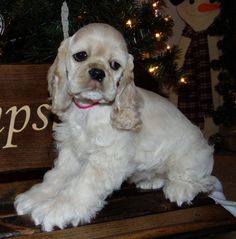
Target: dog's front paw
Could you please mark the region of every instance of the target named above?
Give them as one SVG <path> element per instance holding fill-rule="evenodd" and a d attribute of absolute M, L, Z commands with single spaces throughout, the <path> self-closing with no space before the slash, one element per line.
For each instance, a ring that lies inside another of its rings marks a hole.
<path fill-rule="evenodd" d="M 156 178 L 149 180 L 145 180 L 141 181 L 135 185 L 137 186 L 135 187 L 146 190 L 147 189 L 158 189 L 162 188 L 165 182 L 165 180 L 160 178 Z"/>
<path fill-rule="evenodd" d="M 36 185 L 26 192 L 18 195 L 15 200 L 14 205 L 18 215 L 21 215 L 30 214 L 34 208 L 38 206 L 41 203 L 47 200 L 55 194 L 51 192 L 53 191 L 46 190 L 44 189 L 43 184 L 36 184 Z"/>
<path fill-rule="evenodd" d="M 29 214 L 33 209 L 36 204 L 36 200 L 31 193 L 27 192 L 26 193 L 22 193 L 17 196 L 14 203 L 15 208 L 18 215 L 22 215 Z"/>
<path fill-rule="evenodd" d="M 42 225 L 42 230 L 47 231 L 52 231 L 56 227 L 63 229 L 68 225 L 77 226 L 78 224 L 90 222 L 95 215 L 95 211 L 93 211 L 93 208 L 88 209 L 87 206 L 80 203 L 68 197 L 59 196 L 53 199 L 50 199 L 40 204 L 31 212 L 31 216 L 33 220 L 36 225 Z"/>

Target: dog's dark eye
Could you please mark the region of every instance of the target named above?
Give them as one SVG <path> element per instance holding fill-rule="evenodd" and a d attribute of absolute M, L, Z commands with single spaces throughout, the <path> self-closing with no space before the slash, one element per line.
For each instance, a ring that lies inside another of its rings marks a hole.
<path fill-rule="evenodd" d="M 110 64 L 110 67 L 114 70 L 118 70 L 121 66 L 118 62 L 114 61 L 113 60 Z"/>
<path fill-rule="evenodd" d="M 88 56 L 86 52 L 84 51 L 83 51 L 73 54 L 73 59 L 74 57 L 75 61 L 80 62 L 86 60 Z"/>

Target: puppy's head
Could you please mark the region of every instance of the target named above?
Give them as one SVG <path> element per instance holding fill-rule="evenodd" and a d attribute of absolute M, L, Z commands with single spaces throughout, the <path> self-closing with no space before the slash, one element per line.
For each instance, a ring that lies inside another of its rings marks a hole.
<path fill-rule="evenodd" d="M 74 99 L 83 103 L 90 103 L 113 104 L 112 123 L 114 127 L 122 129 L 129 129 L 136 128 L 139 123 L 135 122 L 139 119 L 138 114 L 133 112 L 137 109 L 136 97 L 136 92 L 133 80 L 133 57 L 128 53 L 126 43 L 121 33 L 112 27 L 106 24 L 97 23 L 93 23 L 82 28 L 71 37 L 63 41 L 58 51 L 58 54 L 53 64 L 50 68 L 48 74 L 49 90 L 52 100 L 52 111 L 60 116 L 66 111 Z M 135 117 L 138 119 L 127 119 Z"/>

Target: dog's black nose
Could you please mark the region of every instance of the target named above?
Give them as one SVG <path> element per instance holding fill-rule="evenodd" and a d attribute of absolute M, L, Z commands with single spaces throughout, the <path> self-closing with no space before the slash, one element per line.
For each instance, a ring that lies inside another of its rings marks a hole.
<path fill-rule="evenodd" d="M 105 76 L 105 72 L 103 70 L 95 68 L 93 68 L 89 70 L 89 74 L 93 80 L 95 80 L 99 82 L 102 82 Z"/>

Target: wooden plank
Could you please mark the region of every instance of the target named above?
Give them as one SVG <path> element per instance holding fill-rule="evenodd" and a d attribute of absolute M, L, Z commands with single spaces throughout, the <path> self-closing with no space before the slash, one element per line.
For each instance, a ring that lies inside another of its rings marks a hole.
<path fill-rule="evenodd" d="M 186 205 L 181 208 L 177 207 L 176 204 L 172 203 L 165 199 L 162 191 L 139 191 L 132 185 L 125 184 L 122 189 L 116 192 L 110 197 L 108 198 L 108 202 L 106 206 L 95 218 L 92 223 L 94 224 L 108 222 L 115 220 L 122 220 L 128 218 L 138 217 L 151 214 L 168 212 L 178 210 L 183 210 L 190 207 L 199 207 L 203 205 L 208 205 L 213 203 L 211 199 L 209 199 L 204 195 L 199 195 L 190 206 Z M 6 237 L 6 234 L 17 235 L 23 235 L 29 232 L 34 233 L 39 232 L 39 228 L 34 226 L 30 218 L 26 216 L 20 217 L 15 215 L 14 209 L 12 205 L 15 195 L 22 191 L 24 191 L 32 185 L 36 183 L 36 181 L 27 181 L 25 182 L 17 182 L 9 184 L 2 184 L 1 190 L 3 197 L 0 197 L 0 222 L 2 233 L 2 237 Z M 10 202 L 4 198 L 10 199 Z"/>
<path fill-rule="evenodd" d="M 46 77 L 49 66 L 48 64 L 38 64 L 26 65 L 18 64 L 16 65 L 0 65 L 0 75 L 1 93 L 0 104 L 8 104 L 8 105 L 21 103 L 24 104 L 28 104 L 32 100 L 39 103 L 42 99 L 47 101 L 48 96 L 47 89 L 47 81 Z"/>
<path fill-rule="evenodd" d="M 151 215 L 108 222 L 93 224 L 62 230 L 60 230 L 48 233 L 43 232 L 34 234 L 29 237 L 23 235 L 17 238 L 22 239 L 33 238 L 37 239 L 44 238 L 50 239 L 67 238 L 78 238 L 83 239 L 91 238 L 95 239 L 102 238 L 124 238 L 122 239 L 131 238 L 133 239 L 138 238 L 156 238 L 166 236 L 179 235 L 187 233 L 211 232 L 217 230 L 231 230 L 236 227 L 236 220 L 224 210 L 224 209 L 217 205 L 212 205 L 210 206 L 205 206 L 196 208 L 192 208 Z M 30 230 L 26 231 L 28 236 Z"/>
<path fill-rule="evenodd" d="M 24 226 L 18 226 L 14 224 L 8 224 L 1 221 L 3 220 L 0 220 L 0 238 L 6 238 L 18 236 L 25 235 L 31 235 L 35 233 L 35 232 L 39 232 L 39 229 L 30 227 L 27 220 L 26 222 L 25 220 Z M 23 219 L 22 217 L 22 221 L 23 223 Z"/>
<path fill-rule="evenodd" d="M 38 169 L 25 171 L 11 172 L 4 173 L 4 172 L 0 173 L 0 201 L 8 201 L 9 203 L 13 201 L 13 199 L 17 194 L 26 190 L 41 179 L 43 178 L 44 174 L 49 168 Z M 236 188 L 236 174 L 235 176 L 236 168 L 236 159 L 234 155 L 225 156 L 219 155 L 221 156 L 215 156 L 215 164 L 213 173 L 223 182 L 224 190 L 228 198 L 232 200 L 236 200 L 236 190 L 232 190 L 232 188 Z M 128 196 L 129 195 L 138 193 L 134 188 L 127 184 L 124 184 L 121 190 L 116 192 L 115 192 L 114 196 L 119 194 Z"/>
<path fill-rule="evenodd" d="M 147 190 L 141 191 L 136 189 L 134 185 L 130 185 L 124 184 L 120 190 L 113 193 L 107 200 L 107 204 L 103 210 L 97 215 L 93 222 L 101 222 L 109 220 L 114 220 L 131 217 L 140 216 L 146 215 L 152 213 L 157 213 L 174 210 L 178 210 L 180 209 L 175 203 L 171 203 L 165 199 L 163 192 L 160 190 Z M 39 180 L 31 180 L 28 181 L 9 183 L 0 184 L 0 218 L 5 218 L 9 216 L 14 216 L 15 212 L 13 206 L 12 207 L 16 195 L 27 190 L 33 185 L 39 182 Z M 204 205 L 208 205 L 214 202 L 203 194 L 199 194 L 195 199 L 192 205 L 183 205 L 182 208 L 195 207 Z M 8 218 L 8 223 L 11 223 L 11 220 L 16 220 Z"/>
<path fill-rule="evenodd" d="M 0 183 L 9 183 L 19 181 L 17 182 L 21 181 L 37 179 L 42 179 L 44 175 L 50 168 L 37 168 L 35 169 L 21 170 L 2 172 L 0 172 Z"/>
<path fill-rule="evenodd" d="M 55 156 L 53 153 L 53 143 L 51 130 L 52 126 L 51 114 L 49 108 L 47 85 L 46 77 L 49 65 L 0 65 L 0 172 L 11 171 L 23 169 L 49 167 L 52 163 Z"/>
<path fill-rule="evenodd" d="M 125 183 L 120 190 L 115 192 L 112 196 L 108 198 L 108 203 L 104 209 L 99 213 L 93 222 L 94 224 L 137 217 L 153 214 L 162 214 L 168 212 L 180 210 L 181 211 L 186 210 L 186 208 L 194 207 L 195 208 L 214 203 L 204 195 L 199 195 L 190 207 L 186 205 L 180 209 L 175 204 L 170 202 L 164 198 L 162 191 L 137 190 L 133 185 L 129 185 Z M 25 233 L 25 232 L 38 232 L 39 228 L 35 227 L 28 217 L 16 217 L 14 209 L 12 206 L 15 196 L 19 193 L 25 191 L 39 181 L 37 179 L 17 182 L 5 183 L 0 184 L 0 218 L 3 220 L 1 225 L 5 232 L 14 233 L 15 229 L 15 226 Z M 220 168 L 224 167 L 224 173 L 228 167 L 234 168 L 236 162 L 231 156 L 226 159 L 223 157 L 217 158 L 216 156 L 216 169 L 220 166 Z M 228 162 L 227 160 L 233 164 L 221 164 L 222 162 Z M 235 177 L 228 176 L 229 178 L 235 181 Z M 19 230 L 16 230 L 16 234 L 19 235 Z M 217 172 L 216 170 L 216 175 L 219 176 Z M 220 164 L 217 163 L 220 161 Z"/>
<path fill-rule="evenodd" d="M 17 182 L 0 184 L 0 218 L 3 218 L 9 216 L 15 216 L 16 213 L 15 212 L 13 205 L 14 200 L 16 196 L 20 193 L 24 192 L 34 185 L 40 181 L 38 180 L 27 180 L 29 181 Z"/>
<path fill-rule="evenodd" d="M 234 154 L 230 154 L 226 155 L 215 155 L 215 162 L 214 167 L 213 174 L 217 176 L 222 183 L 223 184 L 224 192 L 227 198 L 230 200 L 236 201 L 236 155 Z"/>

